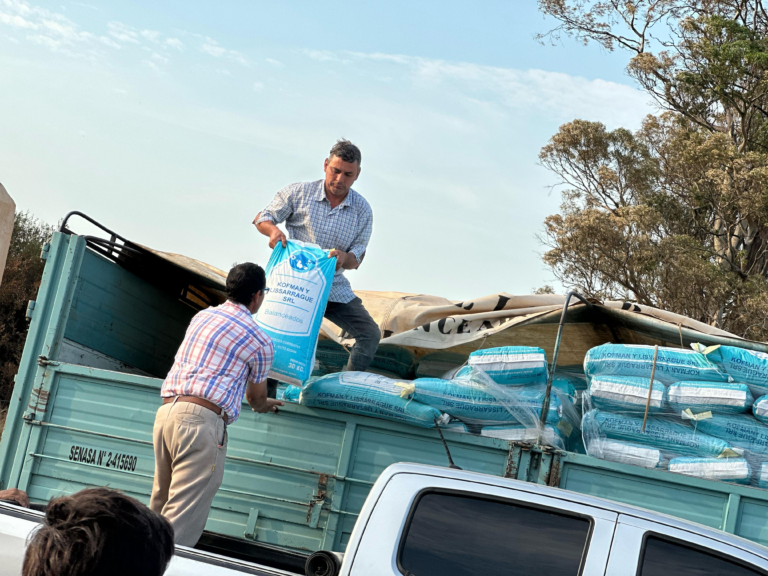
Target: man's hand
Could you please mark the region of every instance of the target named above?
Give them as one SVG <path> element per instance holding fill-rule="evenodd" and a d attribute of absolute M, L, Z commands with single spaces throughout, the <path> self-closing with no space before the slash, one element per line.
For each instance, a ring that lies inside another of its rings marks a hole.
<path fill-rule="evenodd" d="M 21 490 L 14 488 L 9 489 L 0 490 L 0 500 L 6 500 L 13 501 L 17 502 L 20 506 L 29 508 L 30 504 L 29 499 L 27 493 Z"/>
<path fill-rule="evenodd" d="M 274 230 L 271 231 L 269 235 L 269 246 L 272 250 L 280 241 L 285 249 L 287 240 L 287 239 L 284 233 L 278 228 L 274 225 Z"/>
<path fill-rule="evenodd" d="M 259 223 L 255 223 L 261 215 L 261 213 L 254 218 L 254 223 L 258 231 L 262 234 L 269 237 L 269 246 L 272 250 L 276 246 L 278 242 L 282 243 L 283 247 L 286 247 L 287 239 L 284 233 L 271 221 L 264 221 Z"/>
<path fill-rule="evenodd" d="M 336 249 L 329 250 L 329 257 L 336 257 L 336 271 L 342 268 L 348 259 L 351 253 L 344 252 Z M 354 256 L 351 257 L 354 258 Z"/>
<path fill-rule="evenodd" d="M 253 411 L 259 413 L 278 412 L 278 407 L 284 406 L 284 401 L 274 399 L 270 398 L 267 398 L 265 403 L 258 409 L 252 408 Z"/>

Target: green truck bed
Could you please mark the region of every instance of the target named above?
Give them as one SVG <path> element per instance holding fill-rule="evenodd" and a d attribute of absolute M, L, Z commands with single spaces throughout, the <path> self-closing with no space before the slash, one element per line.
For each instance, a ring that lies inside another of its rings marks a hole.
<path fill-rule="evenodd" d="M 159 389 L 188 323 L 211 287 L 158 261 L 130 257 L 130 250 L 117 254 L 83 237 L 57 232 L 45 254 L 47 262 L 38 298 L 30 309 L 31 323 L 0 447 L 0 485 L 24 489 L 38 503 L 91 486 L 110 485 L 148 503 L 153 474 L 152 426 L 159 403 Z M 373 418 L 289 404 L 277 414 L 258 415 L 247 409 L 230 429 L 225 477 L 208 519 L 207 530 L 231 538 L 303 552 L 325 549 L 343 551 L 366 495 L 379 474 L 390 464 L 405 461 L 447 466 L 446 454 L 437 432 Z M 768 491 L 601 461 L 586 456 L 493 439 L 447 432 L 446 437 L 455 463 L 464 469 L 546 484 L 656 510 L 768 544 Z"/>

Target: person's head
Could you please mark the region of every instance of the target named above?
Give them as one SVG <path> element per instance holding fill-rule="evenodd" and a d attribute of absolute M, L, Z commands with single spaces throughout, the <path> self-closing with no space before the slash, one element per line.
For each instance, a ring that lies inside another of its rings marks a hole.
<path fill-rule="evenodd" d="M 252 314 L 255 314 L 261 305 L 265 296 L 266 278 L 264 270 L 259 266 L 253 263 L 247 262 L 235 266 L 229 271 L 226 282 L 226 292 L 229 300 L 246 306 Z"/>
<path fill-rule="evenodd" d="M 167 520 L 138 501 L 119 492 L 106 488 L 93 488 L 52 500 L 47 507 L 44 523 L 31 537 L 25 555 L 21 576 L 91 576 L 100 575 L 121 576 L 136 575 L 159 576 L 164 574 L 174 552 L 174 536 L 172 527 Z"/>
<path fill-rule="evenodd" d="M 329 155 L 324 164 L 325 178 L 325 189 L 329 194 L 343 199 L 348 193 L 352 185 L 360 175 L 361 167 L 361 153 L 358 147 L 347 140 L 340 138 L 332 148 Z"/>

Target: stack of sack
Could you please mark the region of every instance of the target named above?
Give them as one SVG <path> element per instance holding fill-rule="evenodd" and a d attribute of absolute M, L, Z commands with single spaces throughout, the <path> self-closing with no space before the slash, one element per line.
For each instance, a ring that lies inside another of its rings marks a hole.
<path fill-rule="evenodd" d="M 549 409 L 542 429 L 540 422 L 541 411 L 545 396 L 548 373 L 546 354 L 541 348 L 513 346 L 479 350 L 470 354 L 465 366 L 450 371 L 441 378 L 431 377 L 418 378 L 403 389 L 403 396 L 435 408 L 456 420 L 451 430 L 507 440 L 546 444 L 565 450 L 571 441 L 578 442 L 579 437 L 580 417 L 574 405 L 575 387 L 568 379 L 554 379 Z M 424 373 L 425 369 L 417 369 L 417 373 Z M 435 357 L 435 363 L 442 360 Z"/>
<path fill-rule="evenodd" d="M 409 381 L 393 373 L 402 357 L 390 355 L 390 369 L 385 375 L 366 372 L 338 372 L 311 379 L 303 388 L 289 387 L 279 391 L 281 398 L 305 405 L 377 417 L 423 427 L 434 427 L 436 422 L 447 431 L 471 433 L 502 439 L 545 443 L 565 450 L 570 442 L 579 443 L 580 416 L 573 402 L 576 392 L 574 384 L 566 378 L 555 378 L 545 425 L 542 430 L 540 419 L 548 375 L 546 355 L 542 349 L 526 347 L 503 347 L 472 352 L 461 371 L 449 366 L 458 359 L 445 353 L 437 354 L 418 373 L 434 373 L 448 365 L 453 378 L 421 377 Z M 318 359 L 332 363 L 334 348 L 318 346 Z M 338 355 L 334 363 L 340 364 L 344 356 Z"/>
<path fill-rule="evenodd" d="M 650 380 L 653 363 L 654 348 L 650 346 L 608 344 L 591 349 L 585 358 L 584 368 L 589 384 L 584 397 L 583 440 L 588 454 L 605 460 L 661 469 L 696 477 L 768 487 L 768 355 L 726 346 L 707 348 L 695 344 L 693 350 L 659 348 L 653 384 Z M 641 429 L 650 391 L 646 429 Z"/>

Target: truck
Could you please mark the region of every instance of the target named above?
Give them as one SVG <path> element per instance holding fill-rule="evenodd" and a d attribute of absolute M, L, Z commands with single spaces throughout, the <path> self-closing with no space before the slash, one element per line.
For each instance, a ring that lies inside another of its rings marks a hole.
<path fill-rule="evenodd" d="M 152 429 L 162 383 L 193 314 L 223 300 L 222 276 L 213 269 L 192 259 L 153 250 L 125 238 L 84 215 L 72 213 L 42 251 L 46 262 L 38 297 L 28 305 L 30 324 L 0 445 L 0 487 L 24 489 L 36 505 L 91 486 L 110 486 L 148 503 L 154 472 Z M 278 414 L 256 414 L 247 409 L 230 429 L 224 481 L 213 503 L 198 549 L 300 573 L 310 553 L 322 550 L 342 553 L 347 549 L 368 494 L 386 467 L 403 461 L 443 467 L 451 461 L 464 470 L 558 488 L 660 512 L 768 545 L 768 491 L 753 487 L 717 482 L 610 462 L 546 446 L 459 433 L 418 428 L 383 419 L 286 403 Z M 66 226 L 71 216 L 82 216 L 101 231 L 98 235 L 75 234 Z M 626 332 L 630 323 L 592 331 L 605 341 L 614 340 Z M 671 335 L 688 339 L 686 329 L 677 325 Z M 695 335 L 706 344 L 717 341 L 716 336 Z M 569 314 L 576 319 L 587 310 L 583 306 Z M 596 307 L 594 313 L 611 314 Z"/>
<path fill-rule="evenodd" d="M 660 576 L 670 574 L 681 576 L 753 576 L 768 573 L 768 548 L 723 532 L 665 515 L 578 493 L 521 481 L 442 467 L 400 463 L 389 466 L 378 477 L 361 508 L 344 553 L 316 552 L 307 559 L 303 573 L 309 576 L 465 576 L 519 575 L 565 576 Z M 287 576 L 292 573 L 199 551 L 178 547 L 167 574 L 254 574 L 262 576 Z M 18 574 L 24 551 L 24 541 L 40 520 L 40 513 L 0 507 L 0 541 L 5 559 L 0 574 Z"/>

